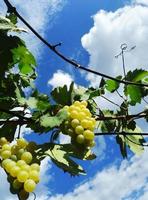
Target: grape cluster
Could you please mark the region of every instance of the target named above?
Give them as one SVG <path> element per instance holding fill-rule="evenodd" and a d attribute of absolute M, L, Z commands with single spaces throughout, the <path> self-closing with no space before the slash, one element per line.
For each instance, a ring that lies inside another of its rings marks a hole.
<path fill-rule="evenodd" d="M 0 151 L 1 165 L 12 179 L 12 185 L 13 189 L 18 190 L 24 190 L 24 191 L 29 193 L 34 191 L 36 187 L 36 185 L 39 181 L 39 175 L 40 167 L 38 163 L 33 162 L 33 155 L 32 155 L 37 145 L 33 142 L 28 143 L 25 139 L 22 138 L 18 139 L 16 144 L 11 145 L 4 136 L 3 138 L 0 138 Z"/>
<path fill-rule="evenodd" d="M 64 108 L 67 110 L 68 114 L 68 120 L 66 120 L 62 126 L 62 131 L 64 134 L 68 134 L 71 138 L 71 141 L 72 143 L 80 146 L 80 145 L 86 147 L 92 147 L 95 145 L 94 138 L 94 131 L 96 123 L 96 122 L 95 118 L 93 118 L 88 108 L 87 107 L 88 104 L 87 101 L 76 101 L 70 106 L 65 106 Z"/>

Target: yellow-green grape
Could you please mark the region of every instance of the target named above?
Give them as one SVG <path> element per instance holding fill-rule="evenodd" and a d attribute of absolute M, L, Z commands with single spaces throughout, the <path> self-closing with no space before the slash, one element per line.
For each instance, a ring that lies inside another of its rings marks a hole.
<path fill-rule="evenodd" d="M 88 120 L 87 119 L 83 119 L 81 122 L 82 127 L 85 129 L 88 127 Z"/>
<path fill-rule="evenodd" d="M 17 190 L 21 188 L 23 184 L 23 183 L 20 182 L 16 179 L 15 179 L 12 184 L 13 188 Z"/>
<path fill-rule="evenodd" d="M 81 110 L 81 108 L 77 106 L 75 106 L 75 110 L 79 113 Z"/>
<path fill-rule="evenodd" d="M 81 105 L 80 101 L 76 101 L 72 104 L 75 106 L 79 106 L 78 107 Z"/>
<path fill-rule="evenodd" d="M 24 160 L 28 165 L 32 160 L 32 154 L 29 152 L 24 152 L 21 157 L 21 160 Z"/>
<path fill-rule="evenodd" d="M 93 130 L 94 130 L 94 126 L 92 121 L 88 120 L 87 127 L 88 129 Z"/>
<path fill-rule="evenodd" d="M 11 168 L 10 171 L 10 175 L 13 177 L 17 177 L 18 173 L 20 172 L 21 168 L 17 166 L 15 166 Z"/>
<path fill-rule="evenodd" d="M 84 130 L 84 128 L 80 125 L 75 128 L 75 133 L 78 134 L 83 134 Z"/>
<path fill-rule="evenodd" d="M 73 128 L 77 128 L 75 127 L 78 126 L 80 124 L 78 119 L 74 119 L 71 121 L 71 125 Z"/>
<path fill-rule="evenodd" d="M 25 200 L 29 198 L 29 193 L 27 192 L 23 189 L 19 192 L 19 197 L 21 200 Z"/>
<path fill-rule="evenodd" d="M 3 146 L 3 145 L 8 143 L 7 139 L 5 137 L 1 137 L 0 140 L 0 145 Z"/>
<path fill-rule="evenodd" d="M 73 118 L 73 119 L 78 118 L 79 114 L 76 110 L 72 110 L 70 113 L 70 117 Z"/>
<path fill-rule="evenodd" d="M 87 117 L 91 117 L 91 113 L 90 113 L 89 109 L 85 108 L 84 110 L 83 108 L 83 111 Z"/>
<path fill-rule="evenodd" d="M 76 106 L 72 105 L 69 107 L 69 111 L 70 113 L 76 109 Z"/>
<path fill-rule="evenodd" d="M 70 107 L 66 105 L 65 107 L 64 105 L 64 109 L 68 110 L 69 108 Z"/>
<path fill-rule="evenodd" d="M 29 173 L 24 170 L 21 171 L 20 170 L 17 176 L 18 181 L 21 182 L 25 182 L 29 177 Z"/>
<path fill-rule="evenodd" d="M 12 160 L 10 159 L 6 159 L 2 161 L 2 167 L 5 168 L 8 163 L 12 162 Z"/>
<path fill-rule="evenodd" d="M 17 161 L 17 156 L 15 155 L 11 155 L 10 159 L 14 161 Z"/>
<path fill-rule="evenodd" d="M 89 140 L 93 140 L 94 138 L 94 133 L 93 132 L 89 130 L 85 130 L 83 133 L 83 134 L 85 138 L 85 139 Z"/>
<path fill-rule="evenodd" d="M 33 170 L 40 171 L 40 167 L 39 164 L 35 163 L 33 163 L 32 165 L 31 163 L 30 169 Z"/>
<path fill-rule="evenodd" d="M 12 161 L 10 162 L 9 162 L 5 165 L 5 169 L 9 174 L 11 170 L 15 165 L 16 167 L 16 162 Z"/>
<path fill-rule="evenodd" d="M 40 177 L 39 176 L 39 172 L 35 170 L 30 170 L 29 175 L 29 179 L 31 179 L 35 181 L 35 182 L 39 182 Z"/>
<path fill-rule="evenodd" d="M 83 105 L 80 105 L 80 109 L 83 110 L 87 108 Z"/>
<path fill-rule="evenodd" d="M 84 105 L 86 108 L 88 104 L 87 101 L 81 101 L 81 105 Z"/>
<path fill-rule="evenodd" d="M 8 144 L 4 144 L 2 147 L 2 151 L 6 150 L 10 151 L 11 150 L 11 146 Z"/>
<path fill-rule="evenodd" d="M 92 117 L 88 120 L 92 121 L 94 126 L 96 125 L 96 121 L 95 118 Z"/>
<path fill-rule="evenodd" d="M 94 147 L 96 145 L 95 141 L 91 141 L 89 144 L 90 147 Z"/>
<path fill-rule="evenodd" d="M 77 136 L 76 139 L 77 143 L 82 144 L 84 143 L 85 139 L 83 135 L 81 134 Z"/>
<path fill-rule="evenodd" d="M 36 186 L 35 180 L 34 182 L 32 179 L 29 179 L 25 181 L 24 186 L 24 190 L 27 192 L 33 192 L 35 190 Z"/>
<path fill-rule="evenodd" d="M 9 150 L 5 150 L 1 152 L 1 157 L 4 159 L 10 158 L 11 154 L 11 151 Z"/>
<path fill-rule="evenodd" d="M 17 154 L 17 158 L 20 159 L 21 159 L 22 154 L 26 151 L 22 148 L 18 150 L 16 156 Z"/>
<path fill-rule="evenodd" d="M 17 140 L 17 145 L 21 148 L 26 148 L 26 147 L 28 144 L 28 142 L 23 138 L 21 138 Z"/>
<path fill-rule="evenodd" d="M 22 164 L 21 169 L 28 172 L 30 171 L 30 166 L 26 164 L 24 165 L 23 166 Z"/>
<path fill-rule="evenodd" d="M 16 164 L 16 165 L 20 167 L 27 164 L 26 163 L 24 160 L 18 160 Z"/>
<path fill-rule="evenodd" d="M 77 119 L 81 120 L 80 121 L 86 118 L 86 117 L 85 113 L 81 111 L 81 113 L 80 111 L 77 117 Z"/>

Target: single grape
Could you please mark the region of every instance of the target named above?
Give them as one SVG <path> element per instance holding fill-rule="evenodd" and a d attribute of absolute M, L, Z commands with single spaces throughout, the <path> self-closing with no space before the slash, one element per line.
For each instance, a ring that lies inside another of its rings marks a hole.
<path fill-rule="evenodd" d="M 11 154 L 11 151 L 9 150 L 5 150 L 1 152 L 1 157 L 4 159 L 10 158 Z"/>
<path fill-rule="evenodd" d="M 2 161 L 2 167 L 5 168 L 8 163 L 12 162 L 12 160 L 10 159 L 6 159 Z"/>
<path fill-rule="evenodd" d="M 94 125 L 92 121 L 88 120 L 87 127 L 88 129 L 93 130 L 94 130 Z"/>
<path fill-rule="evenodd" d="M 85 139 L 83 135 L 81 134 L 77 136 L 76 139 L 77 143 L 82 144 L 84 143 Z"/>
<path fill-rule="evenodd" d="M 87 119 L 83 119 L 81 122 L 81 124 L 84 129 L 88 128 L 88 120 Z"/>
<path fill-rule="evenodd" d="M 76 101 L 72 104 L 75 106 L 79 106 L 78 107 L 81 105 L 80 101 Z"/>
<path fill-rule="evenodd" d="M 16 162 L 12 161 L 10 162 L 9 162 L 5 165 L 5 169 L 9 174 L 11 170 L 15 165 L 16 167 Z"/>
<path fill-rule="evenodd" d="M 15 155 L 11 155 L 10 159 L 11 157 L 11 160 L 16 161 L 17 161 L 17 156 Z"/>
<path fill-rule="evenodd" d="M 89 140 L 93 140 L 94 138 L 94 133 L 93 132 L 89 130 L 85 130 L 83 133 L 83 134 L 85 138 L 85 139 Z"/>
<path fill-rule="evenodd" d="M 27 192 L 23 189 L 19 192 L 19 197 L 21 200 L 25 200 L 29 198 L 29 193 Z"/>
<path fill-rule="evenodd" d="M 35 163 L 34 163 L 30 166 L 31 170 L 33 170 L 40 171 L 40 167 L 39 164 Z"/>
<path fill-rule="evenodd" d="M 35 170 L 30 170 L 29 175 L 29 179 L 31 179 L 35 181 L 35 182 L 39 182 L 40 177 L 39 176 L 39 172 Z"/>
<path fill-rule="evenodd" d="M 75 110 L 76 107 L 73 105 L 72 104 L 69 108 L 69 111 L 70 113 Z"/>
<path fill-rule="evenodd" d="M 17 140 L 17 145 L 21 148 L 26 148 L 26 147 L 28 144 L 28 142 L 23 138 L 21 138 Z"/>
<path fill-rule="evenodd" d="M 78 126 L 80 124 L 78 119 L 74 119 L 71 121 L 71 125 L 73 128 L 77 128 L 75 127 Z"/>
<path fill-rule="evenodd" d="M 81 105 L 84 105 L 86 108 L 88 104 L 87 101 L 81 101 Z"/>
<path fill-rule="evenodd" d="M 20 167 L 27 164 L 26 163 L 24 160 L 23 160 L 18 160 L 16 164 L 18 164 L 16 165 Z"/>
<path fill-rule="evenodd" d="M 68 107 L 67 105 L 63 107 L 64 109 L 69 110 L 69 105 Z"/>
<path fill-rule="evenodd" d="M 4 144 L 2 147 L 2 151 L 6 150 L 10 151 L 11 150 L 11 146 L 8 144 Z"/>
<path fill-rule="evenodd" d="M 23 184 L 23 183 L 20 182 L 16 179 L 15 179 L 12 184 L 13 188 L 17 190 L 21 188 Z"/>
<path fill-rule="evenodd" d="M 11 168 L 10 171 L 10 175 L 13 177 L 17 177 L 18 173 L 20 172 L 21 168 L 17 166 L 15 166 Z"/>
<path fill-rule="evenodd" d="M 23 170 L 29 172 L 31 168 L 30 167 L 30 166 L 26 164 L 21 166 L 21 170 Z"/>
<path fill-rule="evenodd" d="M 18 159 L 21 159 L 22 154 L 26 151 L 22 148 L 18 150 L 16 155 Z"/>
<path fill-rule="evenodd" d="M 3 146 L 3 145 L 8 143 L 7 139 L 5 137 L 1 137 L 0 140 L 0 145 Z"/>
<path fill-rule="evenodd" d="M 24 170 L 21 171 L 20 170 L 17 176 L 18 181 L 21 182 L 25 182 L 29 177 L 29 173 Z"/>
<path fill-rule="evenodd" d="M 76 127 L 75 130 L 76 134 L 83 134 L 84 130 L 84 128 L 80 125 Z"/>
<path fill-rule="evenodd" d="M 86 117 L 85 113 L 81 111 L 78 115 L 77 118 L 78 119 L 81 121 L 82 120 L 86 118 Z"/>
<path fill-rule="evenodd" d="M 73 112 L 72 110 L 70 114 L 71 118 L 75 119 L 76 118 L 77 119 L 79 114 L 78 113 L 76 110 L 73 110 Z"/>
<path fill-rule="evenodd" d="M 24 186 L 24 190 L 27 192 L 33 192 L 35 190 L 36 186 L 35 180 L 34 182 L 32 179 L 29 179 L 25 181 Z"/>
<path fill-rule="evenodd" d="M 21 160 L 24 160 L 28 165 L 32 160 L 32 154 L 29 152 L 24 152 L 21 157 Z"/>

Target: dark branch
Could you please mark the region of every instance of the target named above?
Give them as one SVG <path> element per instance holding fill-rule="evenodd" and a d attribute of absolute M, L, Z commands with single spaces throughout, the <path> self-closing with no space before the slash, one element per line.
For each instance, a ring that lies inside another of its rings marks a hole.
<path fill-rule="evenodd" d="M 114 132 L 116 133 L 112 132 L 114 133 L 106 132 L 101 133 L 103 132 L 98 132 L 94 134 L 96 135 L 94 136 L 98 136 L 105 135 L 110 136 L 114 135 L 112 136 L 116 135 L 114 136 L 119 135 L 124 135 L 122 136 L 129 135 L 139 135 L 148 136 L 148 133 L 139 133 L 141 132 L 137 133 L 131 132 L 127 133 L 123 132 Z"/>
<path fill-rule="evenodd" d="M 8 0 L 4 0 L 5 4 L 7 5 L 8 9 L 9 12 L 13 12 L 29 29 L 46 45 L 48 47 L 57 55 L 65 61 L 73 66 L 77 68 L 94 74 L 99 76 L 104 77 L 108 79 L 114 80 L 114 81 L 125 84 L 136 85 L 142 87 L 148 87 L 148 84 L 145 84 L 133 82 L 122 80 L 117 79 L 113 77 L 107 75 L 90 69 L 91 68 L 93 67 L 91 67 L 87 68 L 83 66 L 77 62 L 72 60 L 68 58 L 58 51 L 57 50 L 55 47 L 55 45 L 52 45 L 43 38 L 29 23 L 17 12 L 16 8 L 12 6 L 10 2 Z"/>

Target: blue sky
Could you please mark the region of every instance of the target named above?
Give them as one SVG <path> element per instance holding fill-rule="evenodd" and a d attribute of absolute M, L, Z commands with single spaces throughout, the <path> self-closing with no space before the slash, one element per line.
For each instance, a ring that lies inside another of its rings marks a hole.
<path fill-rule="evenodd" d="M 61 47 L 58 47 L 65 55 L 78 61 L 84 65 L 88 65 L 93 66 L 93 69 L 115 76 L 122 73 L 121 63 L 120 59 L 116 60 L 114 57 L 120 50 L 120 44 L 126 42 L 130 47 L 136 44 L 136 50 L 126 55 L 127 70 L 131 70 L 137 67 L 141 67 L 147 69 L 148 27 L 147 21 L 148 13 L 148 0 L 134 0 L 130 1 L 120 0 L 50 0 L 43 0 L 39 3 L 34 0 L 30 1 L 22 7 L 20 1 L 12 1 L 20 11 L 41 34 L 51 43 L 55 44 L 59 42 L 63 43 Z M 147 178 L 148 164 L 146 161 L 148 158 L 147 151 L 140 157 L 130 155 L 128 160 L 123 160 L 120 154 L 119 149 L 115 142 L 114 138 L 102 136 L 96 139 L 97 146 L 94 150 L 99 158 L 92 162 L 81 162 L 87 172 L 87 176 L 81 176 L 72 178 L 53 165 L 49 160 L 45 160 L 42 165 L 42 173 L 41 178 L 42 180 L 37 189 L 37 200 L 80 200 L 84 199 L 101 200 L 148 200 L 148 195 Z M 49 94 L 52 88 L 57 86 L 66 84 L 69 85 L 71 81 L 75 81 L 77 85 L 87 86 L 92 85 L 96 87 L 99 83 L 100 78 L 89 74 L 83 73 L 79 71 L 63 61 L 54 54 L 46 47 L 42 44 L 30 33 L 23 36 L 29 47 L 34 53 L 38 62 L 38 77 L 36 84 L 39 90 L 44 93 Z M 4 200 L 10 200 L 16 198 L 11 196 L 6 188 L 7 183 L 4 180 L 4 186 L 0 186 L 0 192 Z M 105 108 L 110 108 L 110 104 L 98 98 L 97 103 Z M 110 96 L 108 93 L 108 97 L 117 102 L 120 100 L 115 96 Z M 0 1 L 0 12 L 4 12 L 4 4 Z M 27 134 L 26 138 L 37 139 L 34 133 L 31 137 Z M 47 141 L 47 136 L 42 136 L 42 142 Z M 147 124 L 143 123 L 143 129 L 147 131 Z M 136 109 L 142 109 L 145 105 L 144 103 Z M 29 12 L 32 5 L 35 11 Z M 4 174 L 0 170 L 0 174 L 5 178 Z"/>

